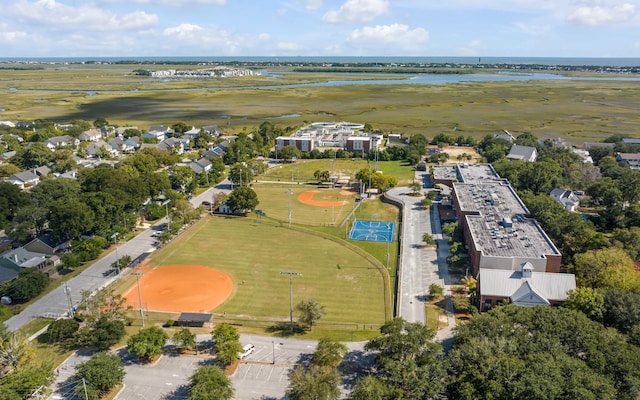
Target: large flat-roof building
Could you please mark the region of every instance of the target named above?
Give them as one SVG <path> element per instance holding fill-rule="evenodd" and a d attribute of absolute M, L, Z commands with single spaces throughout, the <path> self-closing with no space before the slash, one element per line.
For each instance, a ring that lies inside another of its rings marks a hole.
<path fill-rule="evenodd" d="M 278 150 L 287 145 L 293 145 L 302 151 L 309 151 L 319 147 L 344 149 L 350 151 L 367 153 L 373 149 L 378 149 L 382 142 L 382 135 L 363 132 L 364 124 L 344 122 L 318 122 L 312 124 L 297 131 L 290 136 L 281 136 L 276 139 L 276 147 Z"/>

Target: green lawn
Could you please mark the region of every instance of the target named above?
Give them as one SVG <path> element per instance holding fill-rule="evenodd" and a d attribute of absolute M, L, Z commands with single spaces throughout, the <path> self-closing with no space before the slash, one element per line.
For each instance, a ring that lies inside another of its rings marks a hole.
<path fill-rule="evenodd" d="M 289 229 L 267 220 L 257 224 L 253 218 L 236 218 L 210 217 L 203 220 L 170 245 L 157 253 L 151 260 L 151 266 L 179 264 L 198 264 L 213 267 L 228 273 L 233 279 L 235 286 L 232 297 L 212 312 L 219 313 L 227 312 L 227 316 L 263 320 L 276 319 L 287 320 L 289 313 L 289 277 L 279 273 L 283 271 L 301 272 L 303 276 L 293 276 L 293 305 L 304 299 L 315 298 L 326 307 L 326 314 L 321 323 L 326 324 L 379 324 L 385 321 L 385 308 L 389 309 L 389 303 L 385 304 L 385 281 L 383 277 L 384 269 L 352 250 L 332 240 L 299 230 Z"/>
<path fill-rule="evenodd" d="M 315 182 L 314 173 L 316 170 L 333 172 L 334 175 L 350 176 L 352 180 L 355 179 L 355 174 L 360 170 L 369 167 L 374 169 L 377 164 L 377 170 L 381 171 L 385 174 L 394 176 L 398 179 L 399 185 L 409 184 L 414 176 L 413 167 L 398 161 L 380 161 L 376 162 L 359 159 L 355 160 L 351 159 L 318 159 L 314 160 L 298 160 L 297 162 L 289 164 L 283 164 L 268 170 L 263 174 L 257 177 L 258 180 L 304 182 Z"/>
<path fill-rule="evenodd" d="M 257 208 L 262 210 L 267 216 L 281 221 L 288 222 L 288 210 L 289 198 L 288 191 L 291 190 L 292 223 L 297 224 L 323 226 L 340 225 L 355 205 L 356 194 L 340 195 L 340 189 L 321 189 L 321 192 L 314 196 L 314 200 L 320 200 L 333 201 L 347 201 L 345 205 L 329 206 L 316 206 L 303 203 L 298 200 L 298 196 L 304 192 L 318 190 L 315 186 L 301 185 L 286 185 L 270 184 L 254 184 L 253 188 L 256 192 L 260 202 Z"/>

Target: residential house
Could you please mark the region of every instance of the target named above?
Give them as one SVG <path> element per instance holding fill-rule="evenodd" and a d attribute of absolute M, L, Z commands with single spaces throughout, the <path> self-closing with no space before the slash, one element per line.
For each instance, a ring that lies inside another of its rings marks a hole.
<path fill-rule="evenodd" d="M 185 132 L 184 131 L 183 137 L 186 137 L 187 140 L 195 140 L 198 136 L 200 133 L 200 129 L 198 129 L 194 127 L 191 128 L 191 129 Z"/>
<path fill-rule="evenodd" d="M 594 147 L 604 147 L 614 149 L 616 145 L 615 143 L 601 142 L 586 142 L 582 145 L 584 149 L 588 150 Z"/>
<path fill-rule="evenodd" d="M 91 143 L 85 150 L 87 158 L 93 158 L 98 157 L 98 154 L 103 151 L 103 149 L 107 151 L 111 157 L 118 156 L 118 150 L 113 148 L 110 144 L 102 140 L 101 141 Z"/>
<path fill-rule="evenodd" d="M 0 254 L 0 266 L 7 268 L 13 269 L 18 271 L 23 268 L 35 268 L 43 271 L 48 265 L 48 260 L 45 254 L 28 251 L 21 247 L 13 249 Z"/>
<path fill-rule="evenodd" d="M 67 249 L 69 243 L 66 241 L 59 243 L 53 240 L 52 234 L 47 233 L 39 236 L 28 243 L 21 248 L 31 252 L 52 255 L 59 253 Z"/>
<path fill-rule="evenodd" d="M 640 144 L 640 138 L 622 138 L 622 142 L 625 144 L 637 145 Z"/>
<path fill-rule="evenodd" d="M 8 126 L 11 127 L 15 127 L 15 123 L 14 123 L 10 121 L 0 121 L 0 125 Z"/>
<path fill-rule="evenodd" d="M 44 176 L 48 176 L 51 172 L 51 168 L 45 165 L 43 166 L 41 166 L 34 169 L 33 172 L 40 177 Z"/>
<path fill-rule="evenodd" d="M 530 263 L 522 263 L 520 270 L 506 270 L 486 268 L 481 268 L 478 277 L 477 289 L 481 311 L 486 311 L 506 300 L 513 304 L 521 306 L 558 305 L 562 304 L 567 299 L 569 290 L 576 290 L 575 274 L 536 272 Z"/>
<path fill-rule="evenodd" d="M 40 177 L 36 173 L 31 170 L 22 171 L 13 175 L 5 180 L 18 186 L 22 189 L 25 189 L 36 185 L 40 182 Z"/>
<path fill-rule="evenodd" d="M 209 160 L 205 158 L 201 158 L 200 160 L 194 161 L 189 164 L 189 167 L 198 175 L 203 174 L 201 173 L 207 172 L 212 169 L 212 164 Z"/>
<path fill-rule="evenodd" d="M 47 139 L 44 143 L 50 150 L 54 150 L 59 147 L 72 146 L 79 146 L 80 140 L 72 137 L 68 135 L 63 136 L 58 136 Z"/>
<path fill-rule="evenodd" d="M 0 285 L 6 282 L 10 281 L 14 279 L 18 276 L 19 272 L 19 271 L 14 269 L 1 266 L 0 267 Z"/>
<path fill-rule="evenodd" d="M 101 130 L 95 129 L 91 129 L 81 133 L 79 136 L 79 140 L 82 141 L 87 141 L 96 142 L 102 140 L 103 136 L 103 134 Z"/>
<path fill-rule="evenodd" d="M 571 149 L 573 153 L 578 155 L 583 161 L 583 163 L 588 163 L 593 164 L 593 159 L 590 154 L 588 150 L 584 150 L 575 148 Z"/>
<path fill-rule="evenodd" d="M 121 127 L 115 128 L 115 135 L 118 136 L 124 136 L 125 132 L 130 129 L 134 130 L 138 130 L 138 127 L 136 126 L 129 126 L 125 127 Z"/>
<path fill-rule="evenodd" d="M 143 133 L 143 137 L 146 138 L 154 139 L 158 141 L 163 141 L 173 133 L 173 131 L 170 127 L 166 127 L 161 125 L 162 126 L 152 126 L 147 132 Z"/>
<path fill-rule="evenodd" d="M 213 137 L 218 137 L 222 135 L 222 133 L 217 125 L 209 125 L 201 127 L 203 130 L 208 133 Z"/>
<path fill-rule="evenodd" d="M 632 170 L 639 170 L 640 168 L 640 153 L 617 153 L 616 156 L 617 161 L 626 163 Z"/>
<path fill-rule="evenodd" d="M 129 138 L 125 139 L 121 137 L 117 137 L 109 140 L 108 144 L 114 149 L 122 153 L 130 153 L 134 152 L 139 147 L 139 143 L 140 137 L 134 136 Z"/>
<path fill-rule="evenodd" d="M 64 173 L 60 174 L 57 175 L 58 178 L 75 179 L 77 179 L 77 170 L 72 170 Z"/>
<path fill-rule="evenodd" d="M 16 155 L 16 151 L 10 151 L 0 154 L 0 161 L 5 161 Z"/>
<path fill-rule="evenodd" d="M 157 144 L 156 147 L 162 150 L 166 150 L 172 152 L 174 152 L 179 155 L 184 153 L 185 148 L 184 143 L 180 140 L 176 138 L 168 138 Z"/>
<path fill-rule="evenodd" d="M 569 190 L 557 188 L 551 189 L 550 195 L 553 199 L 561 203 L 567 210 L 571 212 L 575 212 L 577 207 L 580 202 L 580 198 L 573 192 Z"/>
<path fill-rule="evenodd" d="M 537 158 L 537 150 L 535 147 L 529 146 L 513 145 L 511 148 L 509 154 L 505 157 L 510 160 L 520 160 L 526 162 L 535 162 Z"/>

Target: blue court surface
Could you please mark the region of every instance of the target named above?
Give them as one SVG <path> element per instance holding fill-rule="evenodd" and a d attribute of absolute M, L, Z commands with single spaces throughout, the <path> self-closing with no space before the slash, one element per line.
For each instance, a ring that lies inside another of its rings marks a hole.
<path fill-rule="evenodd" d="M 353 222 L 353 223 L 349 236 L 349 240 L 384 242 L 394 242 L 395 238 L 396 222 L 357 220 Z"/>

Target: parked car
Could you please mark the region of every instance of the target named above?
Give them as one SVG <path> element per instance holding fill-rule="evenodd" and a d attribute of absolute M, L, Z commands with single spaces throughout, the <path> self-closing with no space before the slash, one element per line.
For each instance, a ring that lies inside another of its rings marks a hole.
<path fill-rule="evenodd" d="M 208 201 L 202 201 L 201 204 L 206 210 L 211 211 L 212 203 Z"/>
<path fill-rule="evenodd" d="M 154 231 L 153 233 L 152 231 L 151 237 L 156 238 L 160 236 L 162 232 L 160 231 Z"/>
<path fill-rule="evenodd" d="M 238 353 L 238 358 L 242 360 L 251 354 L 255 351 L 255 346 L 252 344 L 248 344 L 244 346 L 243 347 L 243 351 L 242 353 Z"/>

